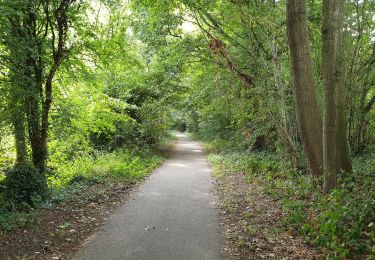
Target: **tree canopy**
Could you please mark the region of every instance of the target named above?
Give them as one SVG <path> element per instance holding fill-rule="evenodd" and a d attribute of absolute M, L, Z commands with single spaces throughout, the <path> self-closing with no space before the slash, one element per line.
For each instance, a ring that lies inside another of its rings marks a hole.
<path fill-rule="evenodd" d="M 375 2 L 370 0 L 331 1 L 321 0 L 294 1 L 258 0 L 129 0 L 0 0 L 0 182 L 5 179 L 5 200 L 31 204 L 35 195 L 47 200 L 49 190 L 65 186 L 75 177 L 71 170 L 89 160 L 97 161 L 100 156 L 121 150 L 138 151 L 158 147 L 171 130 L 188 131 L 218 147 L 223 153 L 258 154 L 277 156 L 297 176 L 307 176 L 315 190 L 327 193 L 344 191 L 341 185 L 348 185 L 347 178 L 352 178 L 353 185 L 367 190 L 360 196 L 374 198 L 374 174 L 369 168 L 358 170 L 358 161 L 374 155 L 375 137 L 375 18 Z M 375 237 L 372 227 L 372 237 L 359 235 L 355 238 L 369 240 L 351 251 L 369 254 L 375 250 L 369 248 Z M 371 232 L 364 226 L 374 222 L 374 213 L 366 212 L 358 230 Z M 29 184 L 24 178 L 34 183 L 27 193 L 18 194 Z M 352 256 L 350 252 L 342 251 L 341 256 Z M 375 205 L 367 199 L 371 211 Z M 373 164 L 373 159 L 369 159 L 365 165 Z M 329 243 L 319 241 L 327 247 Z"/>

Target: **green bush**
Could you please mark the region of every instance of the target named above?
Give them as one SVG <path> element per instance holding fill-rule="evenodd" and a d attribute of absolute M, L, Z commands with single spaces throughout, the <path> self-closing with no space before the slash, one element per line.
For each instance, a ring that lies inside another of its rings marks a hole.
<path fill-rule="evenodd" d="M 18 165 L 12 168 L 6 172 L 5 187 L 5 196 L 7 200 L 13 203 L 13 206 L 18 208 L 26 205 L 33 205 L 38 200 L 47 198 L 48 194 L 48 189 L 46 180 L 44 175 L 39 172 L 35 167 L 29 164 L 21 164 L 23 165 Z"/>

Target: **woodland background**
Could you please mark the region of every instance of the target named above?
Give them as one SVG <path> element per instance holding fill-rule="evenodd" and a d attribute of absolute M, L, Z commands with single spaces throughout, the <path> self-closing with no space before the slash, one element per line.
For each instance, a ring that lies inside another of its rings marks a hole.
<path fill-rule="evenodd" d="M 242 171 L 251 180 L 261 180 L 265 192 L 275 196 L 288 214 L 286 228 L 302 234 L 308 243 L 325 249 L 328 257 L 351 258 L 375 255 L 375 150 L 375 2 L 369 0 L 327 1 L 223 0 L 207 1 L 173 0 L 95 1 L 73 0 L 0 0 L 0 230 L 5 233 L 28 224 L 27 216 L 73 187 L 82 189 L 96 181 L 138 181 L 162 160 L 157 148 L 166 142 L 172 129 L 189 132 L 206 143 L 205 149 L 213 166 L 221 172 Z"/>

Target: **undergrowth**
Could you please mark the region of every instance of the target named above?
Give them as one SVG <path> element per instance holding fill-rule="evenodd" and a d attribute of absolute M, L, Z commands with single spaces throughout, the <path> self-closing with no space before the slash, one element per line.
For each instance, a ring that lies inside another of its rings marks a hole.
<path fill-rule="evenodd" d="M 144 177 L 155 167 L 159 164 L 162 159 L 160 156 L 151 151 L 140 151 L 136 152 L 123 149 L 110 153 L 90 155 L 78 158 L 65 164 L 60 165 L 54 175 L 53 175 L 48 178 L 49 186 L 53 189 L 60 189 L 67 186 L 69 183 L 76 182 L 81 180 L 86 182 L 105 181 L 119 181 L 136 182 Z"/>
<path fill-rule="evenodd" d="M 246 176 L 248 181 L 260 186 L 262 191 L 278 199 L 284 210 L 288 213 L 288 217 L 284 220 L 285 228 L 293 232 L 297 232 L 303 236 L 307 242 L 324 249 L 328 259 L 375 259 L 375 187 L 374 183 L 375 171 L 375 154 L 371 153 L 355 158 L 353 164 L 353 173 L 341 177 L 339 186 L 328 195 L 321 194 L 321 180 L 312 181 L 310 176 L 294 171 L 290 165 L 281 157 L 270 153 L 243 153 L 211 153 L 208 157 L 217 176 L 238 172 L 243 172 Z M 217 151 L 214 145 L 205 145 L 207 151 Z"/>
<path fill-rule="evenodd" d="M 108 153 L 96 153 L 75 158 L 73 161 L 69 161 L 55 165 L 57 170 L 52 172 L 48 178 L 48 184 L 52 195 L 48 201 L 41 201 L 36 198 L 30 206 L 25 204 L 22 210 L 5 198 L 4 193 L 0 189 L 0 234 L 8 232 L 17 228 L 23 228 L 36 221 L 40 213 L 40 209 L 49 207 L 54 203 L 62 202 L 74 196 L 79 196 L 81 191 L 94 184 L 99 182 L 108 184 L 118 182 L 135 183 L 142 179 L 161 163 L 163 156 L 154 150 L 145 150 L 147 149 L 128 151 L 130 150 L 123 149 Z"/>

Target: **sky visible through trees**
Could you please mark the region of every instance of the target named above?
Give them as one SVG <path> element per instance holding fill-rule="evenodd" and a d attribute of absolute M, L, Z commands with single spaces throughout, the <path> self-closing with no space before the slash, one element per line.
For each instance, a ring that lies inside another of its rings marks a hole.
<path fill-rule="evenodd" d="M 237 163 L 245 174 L 267 177 L 283 195 L 289 216 L 299 213 L 301 217 L 295 224 L 297 232 L 303 234 L 310 243 L 326 249 L 328 257 L 353 258 L 361 256 L 373 257 L 375 253 L 375 192 L 374 188 L 375 158 L 375 2 L 370 0 L 306 0 L 301 1 L 251 0 L 129 0 L 0 0 L 0 195 L 1 215 L 11 214 L 50 200 L 51 194 L 70 186 L 75 180 L 110 179 L 114 176 L 141 178 L 161 161 L 157 150 L 170 136 L 172 130 L 187 131 L 206 143 L 212 162 L 232 168 Z M 302 211 L 299 202 L 311 210 L 313 217 Z M 108 169 L 97 164 L 108 160 Z"/>

